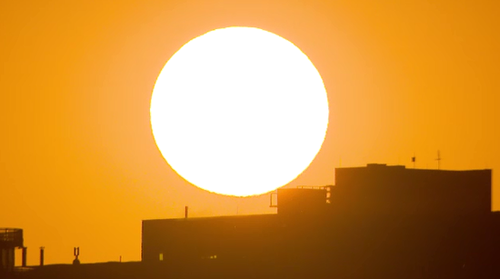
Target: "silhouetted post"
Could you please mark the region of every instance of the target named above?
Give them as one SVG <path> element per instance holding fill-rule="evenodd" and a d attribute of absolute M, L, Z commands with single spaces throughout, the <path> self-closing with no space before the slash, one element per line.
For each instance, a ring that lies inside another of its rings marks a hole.
<path fill-rule="evenodd" d="M 80 262 L 78 258 L 79 254 L 79 247 L 74 247 L 74 254 L 75 258 L 73 262 L 74 265 L 80 264 Z"/>
<path fill-rule="evenodd" d="M 0 262 L 0 268 L 3 266 L 9 271 L 12 271 L 15 265 L 15 253 L 14 248 L 8 248 L 6 249 L 0 250 L 0 253 L 3 253 L 3 265 Z"/>
<path fill-rule="evenodd" d="M 22 267 L 26 267 L 27 265 L 27 247 L 22 247 Z"/>
<path fill-rule="evenodd" d="M 44 264 L 44 248 L 46 247 L 40 247 L 40 266 L 43 266 Z"/>
<path fill-rule="evenodd" d="M 188 218 L 188 206 L 185 206 L 185 218 Z"/>

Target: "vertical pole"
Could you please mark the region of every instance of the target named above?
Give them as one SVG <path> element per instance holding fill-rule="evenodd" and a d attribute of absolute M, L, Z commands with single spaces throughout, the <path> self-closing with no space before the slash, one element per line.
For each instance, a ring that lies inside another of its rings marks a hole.
<path fill-rule="evenodd" d="M 44 264 L 44 248 L 46 247 L 40 247 L 40 266 L 43 266 Z"/>
<path fill-rule="evenodd" d="M 4 254 L 5 249 L 4 251 L 4 249 L 0 248 L 0 272 L 2 272 L 6 267 L 5 259 Z"/>
<path fill-rule="evenodd" d="M 26 267 L 27 265 L 27 247 L 22 247 L 22 267 Z"/>
<path fill-rule="evenodd" d="M 15 265 L 15 255 L 14 248 L 10 248 L 8 249 L 7 250 L 7 262 L 8 262 L 7 266 L 7 270 L 12 271 L 14 269 Z"/>
<path fill-rule="evenodd" d="M 188 206 L 185 206 L 185 218 L 188 218 Z"/>

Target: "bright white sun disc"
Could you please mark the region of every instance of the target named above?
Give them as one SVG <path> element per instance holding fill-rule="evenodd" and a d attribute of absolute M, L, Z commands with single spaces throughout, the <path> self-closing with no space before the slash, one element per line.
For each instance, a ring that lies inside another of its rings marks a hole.
<path fill-rule="evenodd" d="M 301 50 L 282 37 L 257 28 L 241 27 L 231 27 L 211 31 L 186 43 L 165 65 L 156 82 L 151 102 L 151 123 L 156 143 L 168 164 L 181 176 L 192 184 L 209 191 L 227 195 L 243 196 L 263 194 L 289 183 L 306 169 L 319 151 L 324 140 L 328 124 L 328 105 L 327 94 L 320 76 L 313 64 Z"/>

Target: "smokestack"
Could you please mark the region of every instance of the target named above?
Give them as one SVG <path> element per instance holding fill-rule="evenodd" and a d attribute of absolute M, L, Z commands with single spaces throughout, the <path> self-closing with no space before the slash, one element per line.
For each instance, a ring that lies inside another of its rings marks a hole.
<path fill-rule="evenodd" d="M 185 217 L 187 220 L 188 216 L 188 206 L 185 206 Z"/>
<path fill-rule="evenodd" d="M 44 264 L 44 248 L 46 247 L 40 247 L 40 266 L 43 266 Z"/>
<path fill-rule="evenodd" d="M 22 267 L 26 267 L 27 265 L 27 247 L 22 247 Z"/>

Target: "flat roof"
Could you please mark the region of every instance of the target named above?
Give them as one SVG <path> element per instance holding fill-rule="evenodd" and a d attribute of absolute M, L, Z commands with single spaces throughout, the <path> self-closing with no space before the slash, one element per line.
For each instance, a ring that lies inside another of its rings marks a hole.
<path fill-rule="evenodd" d="M 181 222 L 186 221 L 191 221 L 212 220 L 216 219 L 223 220 L 239 219 L 264 218 L 272 218 L 277 216 L 279 214 L 275 213 L 268 213 L 270 214 L 265 214 L 233 215 L 212 216 L 200 217 L 176 218 L 156 219 L 146 219 L 141 221 L 146 222 L 154 222 L 175 221 Z"/>

